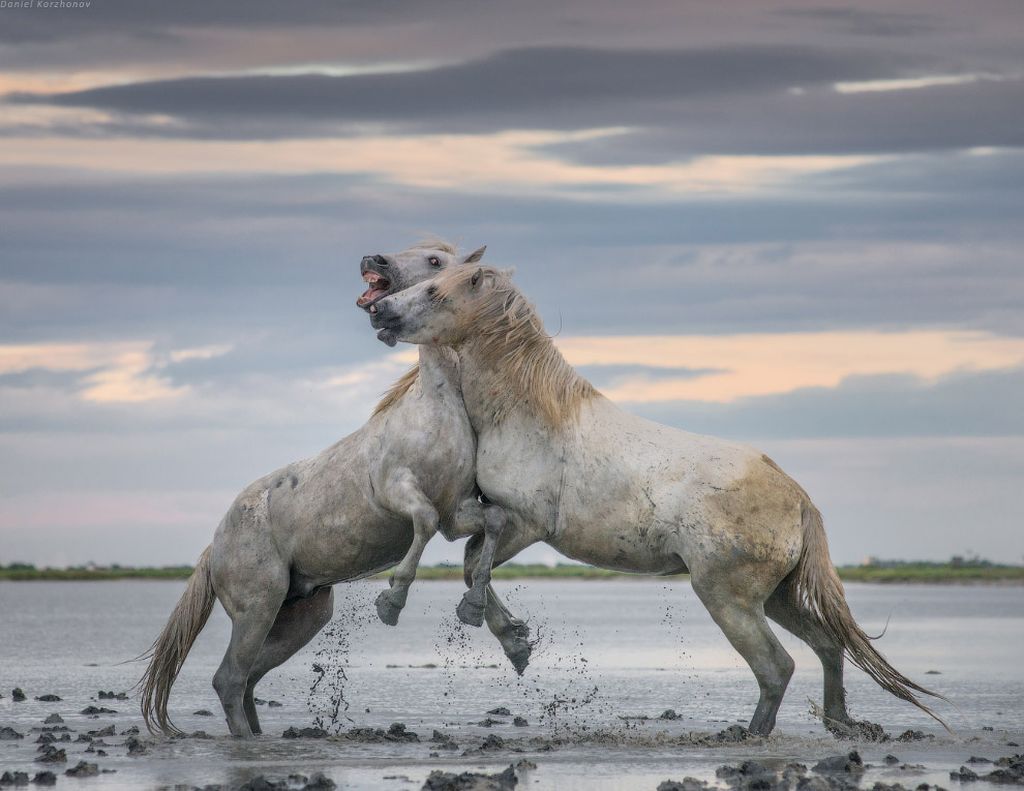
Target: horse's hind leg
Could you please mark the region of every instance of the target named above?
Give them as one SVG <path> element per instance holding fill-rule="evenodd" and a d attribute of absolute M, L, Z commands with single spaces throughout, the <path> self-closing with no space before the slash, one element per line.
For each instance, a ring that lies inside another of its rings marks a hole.
<path fill-rule="evenodd" d="M 787 582 L 783 582 L 765 603 L 765 614 L 792 634 L 808 644 L 821 661 L 824 677 L 824 711 L 827 719 L 848 725 L 853 722 L 847 711 L 845 692 L 843 681 L 844 669 L 843 649 L 828 633 L 814 616 L 796 600 Z"/>
<path fill-rule="evenodd" d="M 250 675 L 265 641 L 275 622 L 288 588 L 287 569 L 282 569 L 276 580 L 272 575 L 252 573 L 242 579 L 239 567 L 233 570 L 232 585 L 214 583 L 220 598 L 232 622 L 231 638 L 225 655 L 214 676 L 213 685 L 220 699 L 232 735 L 245 737 L 254 735 L 245 711 L 244 698 Z"/>
<path fill-rule="evenodd" d="M 749 665 L 758 682 L 760 690 L 759 702 L 749 725 L 750 733 L 757 735 L 767 735 L 773 730 L 778 710 L 794 668 L 794 663 L 768 625 L 761 600 L 751 599 L 742 583 L 733 585 L 717 577 L 710 584 L 693 578 L 693 588 L 729 641 Z"/>
<path fill-rule="evenodd" d="M 472 572 L 472 583 L 470 589 L 466 592 L 457 608 L 457 615 L 463 623 L 478 627 L 484 623 L 487 594 L 491 579 L 491 573 L 495 552 L 507 521 L 504 509 L 493 505 L 488 505 L 483 507 L 484 541 L 480 553 Z"/>
<path fill-rule="evenodd" d="M 327 587 L 319 590 L 310 597 L 292 600 L 283 604 L 250 672 L 244 696 L 244 710 L 252 732 L 256 734 L 262 733 L 254 699 L 254 690 L 256 685 L 268 672 L 284 663 L 309 642 L 331 619 L 334 605 L 333 588 Z"/>

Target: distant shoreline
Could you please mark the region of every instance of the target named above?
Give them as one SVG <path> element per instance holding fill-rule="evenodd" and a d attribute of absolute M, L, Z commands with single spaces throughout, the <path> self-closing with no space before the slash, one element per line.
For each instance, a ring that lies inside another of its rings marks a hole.
<path fill-rule="evenodd" d="M 1024 584 L 1024 567 L 992 564 L 962 565 L 908 562 L 896 564 L 836 567 L 840 577 L 847 582 L 954 584 Z M 192 566 L 154 567 L 115 567 L 37 568 L 15 564 L 0 568 L 0 581 L 79 581 L 142 580 L 185 580 L 193 571 Z M 537 564 L 506 564 L 493 570 L 493 578 L 503 580 L 528 579 L 662 579 L 666 578 L 621 573 L 584 565 L 567 564 L 552 566 Z M 462 568 L 457 566 L 442 565 L 419 567 L 417 580 L 462 580 Z M 672 579 L 684 578 L 689 575 L 674 575 Z M 387 578 L 387 571 L 376 577 Z"/>

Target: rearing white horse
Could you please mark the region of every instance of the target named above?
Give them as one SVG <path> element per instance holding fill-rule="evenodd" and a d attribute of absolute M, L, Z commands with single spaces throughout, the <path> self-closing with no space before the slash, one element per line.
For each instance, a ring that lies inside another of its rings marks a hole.
<path fill-rule="evenodd" d="M 830 560 L 821 515 L 804 490 L 763 453 L 745 445 L 682 431 L 625 413 L 600 394 L 567 363 L 546 334 L 537 313 L 502 270 L 472 267 L 455 268 L 376 302 L 372 322 L 382 341 L 453 347 L 458 354 L 463 396 L 477 440 L 477 483 L 490 501 L 504 508 L 509 518 L 494 559 L 500 564 L 534 542 L 543 541 L 569 557 L 606 568 L 645 574 L 690 573 L 694 591 L 756 676 L 761 695 L 749 727 L 754 734 L 770 733 L 795 664 L 768 625 L 766 615 L 807 643 L 819 657 L 824 669 L 825 718 L 850 725 L 843 685 L 844 654 L 885 689 L 939 719 L 914 693 L 934 694 L 895 670 L 873 646 L 850 613 L 841 583 Z"/>

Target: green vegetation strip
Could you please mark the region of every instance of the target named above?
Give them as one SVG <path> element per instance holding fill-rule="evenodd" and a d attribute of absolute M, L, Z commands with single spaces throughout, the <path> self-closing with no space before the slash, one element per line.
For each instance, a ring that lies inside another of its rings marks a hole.
<path fill-rule="evenodd" d="M 932 583 L 1012 582 L 1024 584 L 1024 567 L 992 564 L 983 561 L 975 564 L 919 563 L 909 562 L 862 566 L 846 566 L 837 568 L 842 580 L 851 582 Z M 187 579 L 192 573 L 191 566 L 176 566 L 156 568 L 106 567 L 82 567 L 61 569 L 37 568 L 28 564 L 17 563 L 0 567 L 0 580 L 19 581 L 85 581 L 131 579 Z M 506 564 L 493 571 L 494 579 L 645 579 L 641 577 L 583 565 L 567 564 L 552 566 L 537 564 Z M 446 565 L 420 567 L 417 574 L 418 580 L 462 580 L 462 567 Z M 378 578 L 386 578 L 388 573 L 381 573 Z"/>

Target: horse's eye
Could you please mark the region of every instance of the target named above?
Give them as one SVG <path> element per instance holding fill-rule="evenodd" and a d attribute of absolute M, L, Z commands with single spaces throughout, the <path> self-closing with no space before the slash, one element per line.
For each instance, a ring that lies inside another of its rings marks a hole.
<path fill-rule="evenodd" d="M 429 256 L 428 261 L 431 265 L 435 267 L 439 267 L 441 263 L 438 257 L 434 256 Z"/>

